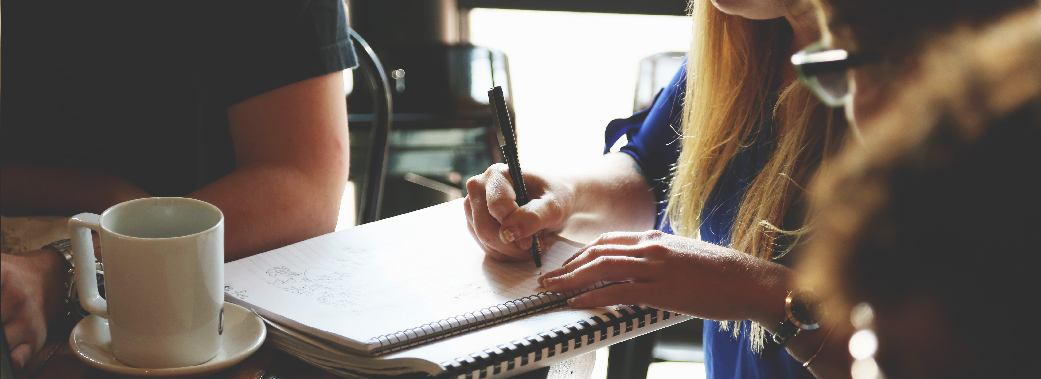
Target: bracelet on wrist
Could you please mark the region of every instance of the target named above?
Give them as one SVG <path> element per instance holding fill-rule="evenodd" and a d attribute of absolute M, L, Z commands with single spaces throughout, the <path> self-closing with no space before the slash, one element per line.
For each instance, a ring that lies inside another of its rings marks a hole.
<path fill-rule="evenodd" d="M 834 330 L 834 326 L 829 328 L 828 332 L 825 336 L 817 350 L 813 355 L 802 364 L 803 367 L 808 367 L 815 358 L 820 354 L 831 335 Z"/>

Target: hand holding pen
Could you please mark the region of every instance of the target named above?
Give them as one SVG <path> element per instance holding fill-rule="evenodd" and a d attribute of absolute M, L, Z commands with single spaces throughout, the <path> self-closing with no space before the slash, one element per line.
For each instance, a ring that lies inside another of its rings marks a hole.
<path fill-rule="evenodd" d="M 521 169 L 514 127 L 507 108 L 501 86 L 497 86 L 488 91 L 489 99 L 495 118 L 500 130 L 500 143 L 515 193 L 517 205 L 522 207 L 530 201 Z M 537 267 L 541 268 L 541 248 L 538 242 L 537 234 L 532 234 L 532 246 L 529 249 L 529 253 Z M 505 240 L 512 240 L 514 236 L 510 230 L 506 229 L 501 237 Z"/>
<path fill-rule="evenodd" d="M 560 232 L 571 216 L 572 201 L 575 197 L 571 186 L 562 178 L 533 170 L 524 170 L 525 183 L 530 202 L 523 207 L 518 206 L 507 164 L 496 164 L 491 166 L 483 173 L 470 178 L 466 184 L 467 196 L 464 200 L 465 213 L 470 232 L 491 260 L 512 261 L 532 260 L 529 253 L 532 242 L 531 235 Z"/>
<path fill-rule="evenodd" d="M 576 198 L 574 185 L 566 178 L 529 169 L 523 172 L 526 191 L 530 202 L 522 207 L 517 204 L 517 198 L 507 164 L 500 163 L 489 166 L 485 172 L 469 178 L 466 183 L 466 196 L 463 201 L 468 230 L 489 258 L 500 261 L 528 261 L 534 259 L 529 255 L 534 235 L 561 232 L 572 216 Z"/>

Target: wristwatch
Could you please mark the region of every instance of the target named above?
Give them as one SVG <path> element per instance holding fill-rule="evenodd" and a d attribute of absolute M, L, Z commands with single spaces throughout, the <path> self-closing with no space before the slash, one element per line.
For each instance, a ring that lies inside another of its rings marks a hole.
<path fill-rule="evenodd" d="M 80 305 L 78 291 L 76 286 L 75 271 L 75 263 L 73 257 L 71 239 L 62 239 L 53 242 L 42 247 L 52 249 L 60 253 L 66 260 L 70 266 L 67 272 L 65 284 L 66 294 L 64 301 L 67 309 L 67 315 L 73 318 L 81 318 L 91 315 Z M 95 260 L 97 281 L 100 293 L 104 296 L 104 286 L 103 265 Z"/>
<path fill-rule="evenodd" d="M 823 309 L 819 298 L 810 291 L 803 289 L 796 289 L 789 292 L 785 300 L 785 306 L 786 318 L 781 321 L 778 332 L 768 339 L 761 356 L 767 359 L 774 357 L 784 346 L 787 341 L 798 334 L 803 330 L 814 330 L 819 328 L 819 322 L 823 315 Z"/>
<path fill-rule="evenodd" d="M 72 253 L 72 247 L 70 239 L 62 239 L 49 243 L 41 248 L 50 248 L 60 253 L 73 268 L 75 265 Z"/>

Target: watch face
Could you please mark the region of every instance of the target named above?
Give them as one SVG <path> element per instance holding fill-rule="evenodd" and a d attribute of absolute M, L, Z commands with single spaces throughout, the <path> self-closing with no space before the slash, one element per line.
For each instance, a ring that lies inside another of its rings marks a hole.
<path fill-rule="evenodd" d="M 792 293 L 788 309 L 792 318 L 799 322 L 801 328 L 806 329 L 815 329 L 823 314 L 821 301 L 815 296 L 810 293 L 803 291 L 797 291 Z"/>

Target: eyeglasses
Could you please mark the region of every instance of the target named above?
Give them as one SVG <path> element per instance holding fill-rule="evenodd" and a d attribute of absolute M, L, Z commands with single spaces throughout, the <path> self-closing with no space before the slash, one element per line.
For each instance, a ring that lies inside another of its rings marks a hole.
<path fill-rule="evenodd" d="M 845 105 L 850 97 L 848 77 L 848 70 L 864 63 L 865 59 L 861 56 L 850 53 L 842 49 L 830 49 L 826 50 L 821 42 L 817 42 L 798 52 L 791 57 L 791 61 L 794 66 L 801 80 L 812 92 L 818 96 L 823 103 L 831 107 L 837 107 Z"/>

